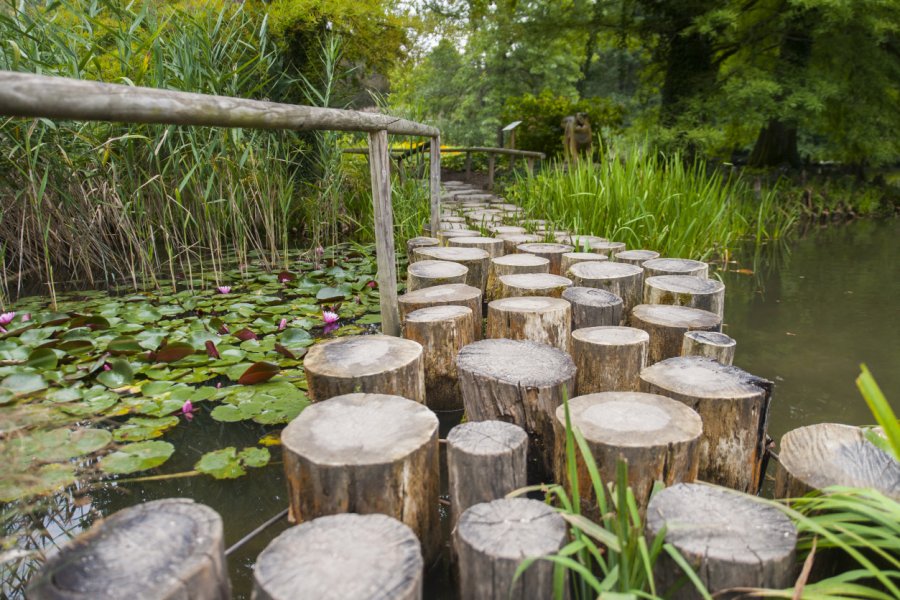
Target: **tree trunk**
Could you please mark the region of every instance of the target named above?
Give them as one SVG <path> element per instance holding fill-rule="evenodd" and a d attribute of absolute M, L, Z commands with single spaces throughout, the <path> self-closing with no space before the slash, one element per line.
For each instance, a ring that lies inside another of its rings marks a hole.
<path fill-rule="evenodd" d="M 797 128 L 782 121 L 774 118 L 769 120 L 768 124 L 761 129 L 748 161 L 748 167 L 774 167 L 787 164 L 794 168 L 800 168 L 801 162 L 797 146 Z"/>

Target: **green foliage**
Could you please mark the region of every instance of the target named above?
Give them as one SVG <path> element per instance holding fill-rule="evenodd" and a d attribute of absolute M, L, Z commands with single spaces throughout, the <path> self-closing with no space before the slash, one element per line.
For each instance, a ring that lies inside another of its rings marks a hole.
<path fill-rule="evenodd" d="M 257 468 L 265 466 L 270 460 L 269 450 L 265 448 L 248 447 L 238 452 L 235 447 L 228 447 L 222 449 L 206 453 L 201 458 L 195 465 L 195 469 L 202 473 L 210 475 L 217 479 L 233 479 L 246 474 L 246 468 Z"/>
<path fill-rule="evenodd" d="M 885 438 L 877 434 L 868 437 L 881 447 L 885 446 L 900 464 L 900 422 L 871 373 L 865 365 L 861 365 L 861 373 L 857 379 L 856 383 L 872 414 L 881 428 Z"/>

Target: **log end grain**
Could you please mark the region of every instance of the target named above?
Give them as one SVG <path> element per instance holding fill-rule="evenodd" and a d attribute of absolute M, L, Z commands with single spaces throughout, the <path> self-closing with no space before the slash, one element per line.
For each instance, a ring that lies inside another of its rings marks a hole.
<path fill-rule="evenodd" d="M 691 275 L 704 278 L 708 277 L 708 267 L 707 263 L 690 259 L 674 258 L 656 258 L 645 261 L 642 265 L 647 277 L 662 275 Z"/>

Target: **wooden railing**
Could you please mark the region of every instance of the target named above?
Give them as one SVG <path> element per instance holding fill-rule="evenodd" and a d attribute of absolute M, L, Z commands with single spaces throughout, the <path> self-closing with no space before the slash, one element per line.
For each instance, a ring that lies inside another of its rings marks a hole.
<path fill-rule="evenodd" d="M 370 169 L 374 206 L 376 247 L 383 332 L 390 335 L 399 335 L 400 329 L 391 194 L 388 134 L 430 137 L 431 168 L 430 173 L 431 226 L 433 231 L 438 231 L 440 214 L 440 131 L 434 127 L 382 114 L 277 103 L 237 98 L 95 82 L 23 73 L 0 71 L 0 116 L 98 121 L 259 129 L 307 130 L 328 130 L 367 133 L 370 152 Z"/>

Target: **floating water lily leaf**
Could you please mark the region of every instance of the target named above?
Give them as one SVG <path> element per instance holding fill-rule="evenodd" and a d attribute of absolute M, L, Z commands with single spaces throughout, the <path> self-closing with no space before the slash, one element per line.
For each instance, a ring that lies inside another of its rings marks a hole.
<path fill-rule="evenodd" d="M 119 358 L 108 360 L 109 369 L 101 372 L 96 376 L 97 381 L 109 388 L 118 388 L 131 384 L 134 378 L 134 373 L 130 364 L 127 360 Z"/>
<path fill-rule="evenodd" d="M 110 341 L 107 346 L 107 351 L 114 355 L 129 355 L 138 353 L 144 350 L 136 338 L 128 336 L 119 336 Z"/>
<path fill-rule="evenodd" d="M 238 379 L 238 383 L 242 385 L 253 385 L 267 381 L 279 373 L 280 367 L 274 364 L 266 362 L 256 362 L 247 369 Z"/>
<path fill-rule="evenodd" d="M 263 403 L 262 409 L 259 414 L 253 417 L 253 421 L 264 425 L 272 425 L 286 423 L 292 420 L 305 408 L 309 405 L 309 399 L 301 392 L 297 391 L 293 397 L 278 397 Z"/>
<path fill-rule="evenodd" d="M 78 316 L 72 319 L 69 324 L 70 328 L 78 328 L 85 327 L 93 331 L 109 329 L 111 323 L 106 318 L 96 315 L 91 316 Z"/>
<path fill-rule="evenodd" d="M 155 360 L 158 362 L 174 362 L 182 359 L 194 353 L 194 347 L 190 344 L 182 342 L 171 342 L 162 348 L 155 353 Z"/>
<path fill-rule="evenodd" d="M 119 450 L 104 457 L 99 464 L 100 468 L 108 474 L 127 474 L 154 468 L 164 463 L 174 453 L 175 447 L 170 443 L 157 440 L 133 443 L 122 446 Z"/>
<path fill-rule="evenodd" d="M 175 426 L 180 422 L 177 416 L 168 416 L 160 418 L 133 417 L 114 431 L 113 436 L 116 441 L 141 441 L 159 437 L 167 430 Z"/>
<path fill-rule="evenodd" d="M 75 479 L 73 466 L 69 464 L 52 463 L 42 466 L 34 472 L 20 473 L 14 478 L 6 478 L 0 479 L 0 502 L 10 502 L 20 499 L 54 492 L 74 483 Z"/>
<path fill-rule="evenodd" d="M 94 392 L 90 392 L 84 396 L 83 400 L 76 402 L 70 402 L 60 405 L 59 408 L 66 413 L 74 416 L 83 417 L 92 416 L 103 413 L 116 404 L 118 400 L 118 396 L 116 394 L 109 392 L 98 394 Z"/>
<path fill-rule="evenodd" d="M 101 429 L 78 429 L 73 431 L 68 428 L 64 427 L 45 431 L 37 431 L 24 436 L 14 437 L 0 447 L 5 461 L 11 461 L 15 463 L 26 464 L 34 460 L 45 462 L 57 462 L 99 451 L 108 445 L 112 440 L 112 436 L 109 431 Z"/>
<path fill-rule="evenodd" d="M 56 368 L 58 364 L 58 356 L 51 348 L 39 348 L 30 353 L 26 362 L 27 366 L 40 370 L 52 370 Z"/>
<path fill-rule="evenodd" d="M 25 395 L 34 393 L 47 388 L 47 382 L 41 375 L 30 373 L 18 373 L 7 376 L 0 383 L 0 391 L 7 391 L 14 395 Z"/>
<path fill-rule="evenodd" d="M 94 345 L 89 339 L 70 339 L 59 344 L 57 347 L 72 356 L 78 356 L 86 354 L 90 352 L 94 349 Z"/>
<path fill-rule="evenodd" d="M 194 467 L 198 471 L 212 476 L 217 479 L 233 479 L 246 474 L 244 467 L 257 468 L 267 465 L 271 457 L 267 448 L 246 448 L 238 453 L 235 447 L 228 447 L 204 454 Z"/>
<path fill-rule="evenodd" d="M 18 337 L 21 342 L 28 345 L 34 345 L 49 338 L 57 331 L 61 330 L 61 327 L 43 327 L 41 328 L 33 328 L 23 332 Z"/>
<path fill-rule="evenodd" d="M 83 392 L 78 388 L 68 387 L 66 388 L 55 389 L 48 393 L 47 398 L 54 402 L 61 403 L 71 402 L 83 399 Z"/>
<path fill-rule="evenodd" d="M 321 302 L 332 301 L 345 298 L 350 292 L 350 290 L 346 288 L 324 287 L 319 290 L 316 294 L 316 299 Z"/>
<path fill-rule="evenodd" d="M 368 314 L 360 318 L 355 321 L 355 324 L 360 325 L 379 324 L 382 322 L 382 318 L 380 314 Z"/>
<path fill-rule="evenodd" d="M 259 468 L 265 466 L 269 461 L 271 457 L 269 450 L 265 448 L 251 447 L 247 447 L 238 454 L 238 457 L 244 466 L 252 468 Z"/>
<path fill-rule="evenodd" d="M 242 341 L 258 340 L 258 336 L 251 330 L 247 328 L 243 328 L 235 333 L 235 337 Z"/>

